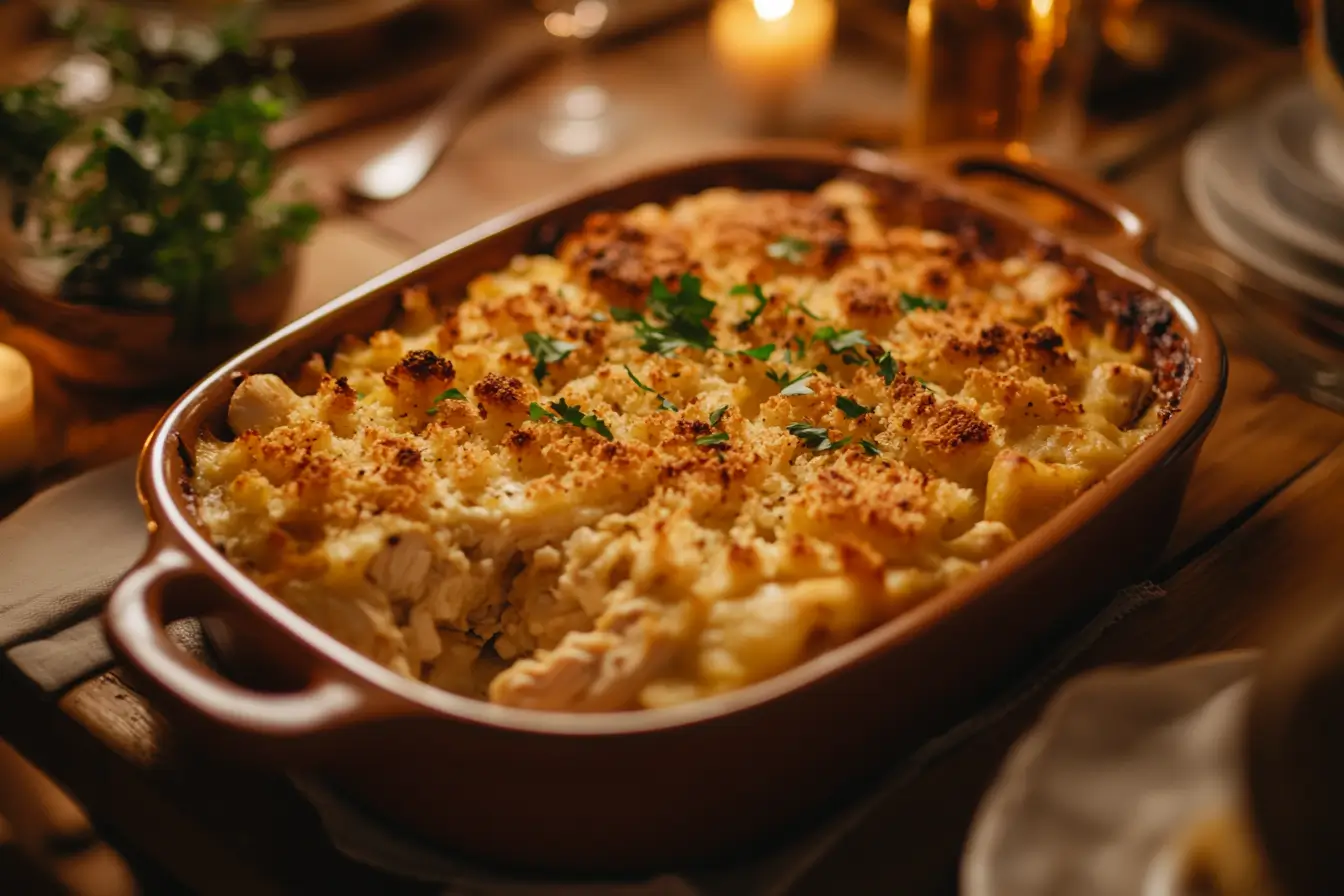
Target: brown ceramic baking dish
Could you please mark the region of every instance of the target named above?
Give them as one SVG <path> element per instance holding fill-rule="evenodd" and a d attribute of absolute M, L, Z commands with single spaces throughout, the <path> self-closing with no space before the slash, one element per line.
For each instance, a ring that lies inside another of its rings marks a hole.
<path fill-rule="evenodd" d="M 549 870 L 624 872 L 713 860 L 778 834 L 859 786 L 980 701 L 1046 642 L 1080 620 L 1108 590 L 1141 576 L 1168 538 L 1200 445 L 1216 415 L 1225 382 L 1225 359 L 1219 338 L 1205 314 L 1158 280 L 1140 258 L 1150 229 L 1139 214 L 1098 185 L 979 146 L 905 159 L 828 147 L 787 145 L 746 150 L 653 171 L 571 200 L 506 216 L 429 250 L 276 334 L 213 373 L 171 408 L 145 447 L 138 474 L 152 537 L 146 556 L 115 590 L 106 615 L 111 640 L 161 710 L 229 754 L 319 774 L 364 808 L 419 837 L 480 859 Z M 346 332 L 369 334 L 394 319 L 402 287 L 427 282 L 440 295 L 459 295 L 468 280 L 522 252 L 545 251 L 589 212 L 672 198 L 715 186 L 810 189 L 844 173 L 875 186 L 901 219 L 951 231 L 975 226 L 986 245 L 1007 249 L 1041 238 L 1058 243 L 1067 262 L 1085 265 L 1102 291 L 1139 290 L 1171 320 L 1187 371 L 1176 414 L 1125 462 L 1063 512 L 974 575 L 876 630 L 773 679 L 727 694 L 670 709 L 586 715 L 515 709 L 459 697 L 403 678 L 361 657 L 289 610 L 225 561 L 196 523 L 186 480 L 198 434 L 208 427 L 223 433 L 226 405 L 240 372 L 289 372 L 316 350 L 327 350 Z M 1026 183 L 1110 225 L 1092 236 L 1044 232 L 1023 213 L 966 182 L 986 176 Z M 233 676 L 228 680 L 174 647 L 164 624 L 187 615 L 203 617 Z"/>

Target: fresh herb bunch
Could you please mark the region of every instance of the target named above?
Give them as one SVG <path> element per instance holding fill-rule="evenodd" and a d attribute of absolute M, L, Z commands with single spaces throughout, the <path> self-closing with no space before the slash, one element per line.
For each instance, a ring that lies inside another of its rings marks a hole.
<path fill-rule="evenodd" d="M 279 271 L 291 249 L 308 237 L 319 216 L 313 204 L 275 199 L 276 159 L 266 140 L 266 129 L 285 114 L 297 96 L 285 54 L 264 57 L 253 38 L 249 19 L 240 16 L 217 27 L 135 28 L 116 9 L 94 16 L 84 13 L 59 23 L 85 58 L 100 60 L 109 82 L 102 98 L 72 102 L 64 85 L 54 75 L 32 84 L 0 90 L 0 176 L 9 194 L 11 222 L 33 256 L 59 261 L 61 295 L 69 301 L 107 303 L 157 303 L 171 306 L 188 332 L 230 324 L 230 293 Z"/>

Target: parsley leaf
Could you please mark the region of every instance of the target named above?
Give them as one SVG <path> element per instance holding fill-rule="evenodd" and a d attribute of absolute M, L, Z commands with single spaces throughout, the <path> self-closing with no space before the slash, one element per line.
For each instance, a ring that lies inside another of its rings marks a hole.
<path fill-rule="evenodd" d="M 855 419 L 873 411 L 874 407 L 867 407 L 846 396 L 839 396 L 836 401 L 836 405 L 844 414 L 848 418 Z"/>
<path fill-rule="evenodd" d="M 724 432 L 718 432 L 695 439 L 696 446 L 708 446 L 726 443 L 730 437 L 728 433 Z"/>
<path fill-rule="evenodd" d="M 708 418 L 710 426 L 716 427 L 730 406 L 724 405 L 717 408 L 710 413 Z"/>
<path fill-rule="evenodd" d="M 611 316 L 614 320 L 622 322 L 643 322 L 643 315 L 637 311 L 621 306 L 613 306 L 610 310 Z"/>
<path fill-rule="evenodd" d="M 816 376 L 813 371 L 806 371 L 789 380 L 787 371 L 774 380 L 782 386 L 779 394 L 783 396 L 793 396 L 813 394 L 812 390 L 806 381 Z"/>
<path fill-rule="evenodd" d="M 780 237 L 766 247 L 766 253 L 771 258 L 784 260 L 792 264 L 801 264 L 805 259 L 805 254 L 812 249 L 812 244 L 805 240 L 791 236 L 785 235 Z"/>
<path fill-rule="evenodd" d="M 438 413 L 438 409 L 437 405 L 444 400 L 456 400 L 467 401 L 466 397 L 458 388 L 449 388 L 438 395 L 431 401 L 431 405 L 426 411 L 427 416 L 433 416 Z"/>
<path fill-rule="evenodd" d="M 739 332 L 743 332 L 750 328 L 768 305 L 769 299 L 765 296 L 761 287 L 756 284 L 740 284 L 733 287 L 729 293 L 733 295 L 750 294 L 754 295 L 757 301 L 757 305 L 749 311 L 746 318 L 735 325 L 735 329 Z"/>
<path fill-rule="evenodd" d="M 536 332 L 529 332 L 524 334 L 524 340 L 530 352 L 537 362 L 533 370 L 536 381 L 540 384 L 546 375 L 548 364 L 561 362 L 571 353 L 578 348 L 577 344 L 554 339 Z"/>
<path fill-rule="evenodd" d="M 624 369 L 626 370 L 627 374 L 637 387 L 643 391 L 655 394 L 660 401 L 660 409 L 675 412 L 679 409 L 661 394 L 641 382 L 630 369 L 627 364 Z"/>
<path fill-rule="evenodd" d="M 934 298 L 915 295 L 902 291 L 899 298 L 899 306 L 904 313 L 909 313 L 916 310 L 922 310 L 943 311 L 947 309 L 948 305 L 947 301 Z"/>
<path fill-rule="evenodd" d="M 812 426 L 802 421 L 787 425 L 788 432 L 801 440 L 806 447 L 818 452 L 824 452 L 837 449 L 849 443 L 851 438 L 847 437 L 837 442 L 829 440 L 829 431 L 825 427 Z"/>
<path fill-rule="evenodd" d="M 800 300 L 792 306 L 810 318 L 817 321 L 821 321 L 825 319 L 808 308 L 805 304 L 804 300 Z"/>
<path fill-rule="evenodd" d="M 642 339 L 641 348 L 645 351 L 666 355 L 680 348 L 687 347 L 706 349 L 715 348 L 714 336 L 706 324 L 716 307 L 715 303 L 702 295 L 700 278 L 685 273 L 680 277 L 678 293 L 673 293 L 662 278 L 656 278 L 653 282 L 647 305 L 650 312 L 664 323 L 659 327 L 639 317 L 635 333 Z"/>
<path fill-rule="evenodd" d="M 838 330 L 831 326 L 825 326 L 815 331 L 812 337 L 812 343 L 824 342 L 830 351 L 837 354 L 842 354 L 851 349 L 865 346 L 869 343 L 866 334 L 863 330 L 858 329 Z"/>
<path fill-rule="evenodd" d="M 739 351 L 739 354 L 761 361 L 768 361 L 772 354 L 776 345 L 772 343 L 746 350 Z"/>
<path fill-rule="evenodd" d="M 880 448 L 874 443 L 868 440 L 860 440 L 859 444 L 867 455 L 872 456 L 878 456 L 882 453 Z"/>
<path fill-rule="evenodd" d="M 890 386 L 894 381 L 897 371 L 896 361 L 890 351 L 887 351 L 878 359 L 877 366 L 886 384 Z"/>
<path fill-rule="evenodd" d="M 529 408 L 529 419 L 536 421 L 545 419 L 571 425 L 579 428 L 592 430 L 608 440 L 612 440 L 613 436 L 606 424 L 594 414 L 584 412 L 578 407 L 569 405 L 563 399 L 550 405 L 550 412 L 534 401 Z"/>

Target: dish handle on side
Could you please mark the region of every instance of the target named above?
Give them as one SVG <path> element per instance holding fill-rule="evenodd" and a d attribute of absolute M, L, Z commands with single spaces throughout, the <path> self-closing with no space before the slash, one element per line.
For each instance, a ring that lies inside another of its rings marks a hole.
<path fill-rule="evenodd" d="M 975 175 L 992 175 L 1041 190 L 1114 224 L 1112 233 L 1083 235 L 1090 245 L 1126 260 L 1140 261 L 1155 231 L 1151 216 L 1129 197 L 1083 174 L 1018 155 L 1003 143 L 969 142 L 915 150 L 900 156 L 922 171 L 956 182 L 962 182 Z M 990 199 L 989 205 L 998 205 L 991 191 L 968 184 L 977 194 L 977 200 Z"/>
<path fill-rule="evenodd" d="M 268 754 L 287 764 L 303 764 L 320 742 L 388 714 L 377 692 L 358 684 L 319 657 L 309 657 L 300 673 L 298 688 L 282 692 L 256 690 L 230 680 L 175 645 L 165 628 L 170 622 L 220 611 L 229 595 L 179 547 L 157 542 L 113 590 L 104 617 L 106 632 L 115 651 L 137 672 L 136 685 L 143 685 L 152 703 L 169 711 L 173 718 L 190 718 L 208 742 L 225 751 L 244 744 L 246 755 Z"/>

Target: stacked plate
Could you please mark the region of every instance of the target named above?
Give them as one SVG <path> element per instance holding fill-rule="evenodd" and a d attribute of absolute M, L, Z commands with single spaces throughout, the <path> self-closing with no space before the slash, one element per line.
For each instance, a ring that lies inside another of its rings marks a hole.
<path fill-rule="evenodd" d="M 1294 291 L 1305 303 L 1308 316 L 1344 335 L 1344 125 L 1304 82 L 1277 93 L 1242 115 L 1212 125 L 1191 141 L 1185 156 L 1184 184 L 1191 207 L 1203 227 L 1227 254 L 1271 280 Z"/>

